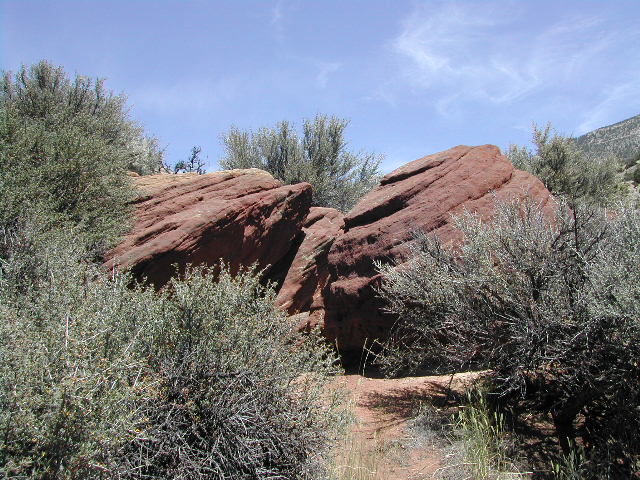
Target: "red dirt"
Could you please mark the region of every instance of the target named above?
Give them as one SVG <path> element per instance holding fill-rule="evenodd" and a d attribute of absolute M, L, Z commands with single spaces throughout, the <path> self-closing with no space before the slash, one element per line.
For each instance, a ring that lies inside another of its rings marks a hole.
<path fill-rule="evenodd" d="M 381 379 L 352 374 L 339 378 L 351 395 L 354 405 L 353 409 L 356 419 L 353 429 L 354 435 L 363 445 L 367 451 L 383 455 L 377 474 L 374 478 L 382 480 L 417 480 L 433 478 L 436 470 L 442 466 L 443 452 L 436 445 L 425 442 L 416 442 L 414 436 L 408 427 L 408 422 L 415 414 L 420 401 L 427 398 L 444 397 L 448 388 L 451 375 L 437 376 L 409 377 L 397 379 Z M 475 377 L 476 373 L 455 374 L 452 384 L 453 389 L 459 391 Z"/>

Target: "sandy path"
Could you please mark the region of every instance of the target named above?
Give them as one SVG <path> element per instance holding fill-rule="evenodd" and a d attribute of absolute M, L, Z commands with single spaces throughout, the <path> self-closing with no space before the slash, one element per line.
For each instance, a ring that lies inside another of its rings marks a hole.
<path fill-rule="evenodd" d="M 420 401 L 427 399 L 433 401 L 445 397 L 451 376 L 436 376 L 408 377 L 397 379 L 368 378 L 361 375 L 349 374 L 339 379 L 351 394 L 356 421 L 354 427 L 354 436 L 362 445 L 364 449 L 377 456 L 379 460 L 376 479 L 385 480 L 421 480 L 433 478 L 434 472 L 440 467 L 443 453 L 434 443 L 417 440 L 408 427 L 407 422 L 415 413 Z M 457 390 L 476 375 L 467 373 L 455 375 L 452 386 Z"/>

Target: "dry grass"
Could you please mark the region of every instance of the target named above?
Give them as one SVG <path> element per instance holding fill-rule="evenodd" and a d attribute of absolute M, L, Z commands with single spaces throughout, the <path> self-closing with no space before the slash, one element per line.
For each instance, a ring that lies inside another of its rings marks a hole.
<path fill-rule="evenodd" d="M 351 431 L 340 445 L 340 449 L 337 453 L 330 468 L 330 472 L 333 480 L 384 480 L 381 476 L 381 467 L 384 463 L 386 453 L 384 447 L 380 441 L 374 438 L 373 442 L 367 442 L 355 432 Z"/>

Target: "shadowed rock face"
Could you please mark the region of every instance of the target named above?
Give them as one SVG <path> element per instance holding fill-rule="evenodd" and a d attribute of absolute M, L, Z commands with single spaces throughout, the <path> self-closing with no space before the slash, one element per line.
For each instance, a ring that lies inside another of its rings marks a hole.
<path fill-rule="evenodd" d="M 173 264 L 178 264 L 181 270 L 188 263 L 195 265 L 216 265 L 222 258 L 235 272 L 241 266 L 248 266 L 256 262 L 260 269 L 275 264 L 287 254 L 307 215 L 311 204 L 311 186 L 305 183 L 284 186 L 267 173 L 257 169 L 215 172 L 208 174 L 157 175 L 134 178 L 141 192 L 136 202 L 135 223 L 131 232 L 118 246 L 107 254 L 105 265 L 109 268 L 130 268 L 136 277 L 146 279 L 159 288 L 176 274 Z"/>
<path fill-rule="evenodd" d="M 516 170 L 496 146 L 487 145 L 478 147 L 461 146 L 416 160 L 385 176 L 380 185 L 363 198 L 345 218 L 344 232 L 334 241 L 328 256 L 329 269 L 333 279 L 325 290 L 324 334 L 345 353 L 360 351 L 365 342 L 384 337 L 391 327 L 392 320 L 383 314 L 375 293 L 379 280 L 374 265 L 375 261 L 389 262 L 403 258 L 406 253 L 403 243 L 412 239 L 412 231 L 417 229 L 437 235 L 446 242 L 461 242 L 462 236 L 453 224 L 452 215 L 460 214 L 465 209 L 487 219 L 491 217 L 495 200 L 522 197 L 528 194 L 545 205 L 551 195 L 537 178 L 525 172 Z"/>
<path fill-rule="evenodd" d="M 344 224 L 344 215 L 337 210 L 330 208 L 312 207 L 302 229 L 300 243 L 277 297 L 277 305 L 290 314 L 305 312 L 318 311 L 324 309 L 324 300 L 322 293 L 328 283 L 330 276 L 328 266 L 327 256 L 334 241 L 342 232 Z"/>

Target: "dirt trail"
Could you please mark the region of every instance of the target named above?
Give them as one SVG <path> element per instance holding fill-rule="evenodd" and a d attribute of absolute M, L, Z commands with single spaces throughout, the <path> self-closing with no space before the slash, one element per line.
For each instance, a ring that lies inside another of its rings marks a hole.
<path fill-rule="evenodd" d="M 433 478 L 435 471 L 442 466 L 443 452 L 435 443 L 416 438 L 408 427 L 408 420 L 415 414 L 420 401 L 427 399 L 436 402 L 446 396 L 451 376 L 430 376 L 389 379 L 371 378 L 350 373 L 340 379 L 351 394 L 356 418 L 354 429 L 354 436 L 361 444 L 364 449 L 377 457 L 378 461 L 377 476 L 371 477 L 382 480 L 421 480 Z M 457 391 L 477 374 L 466 373 L 454 376 L 452 387 Z"/>

